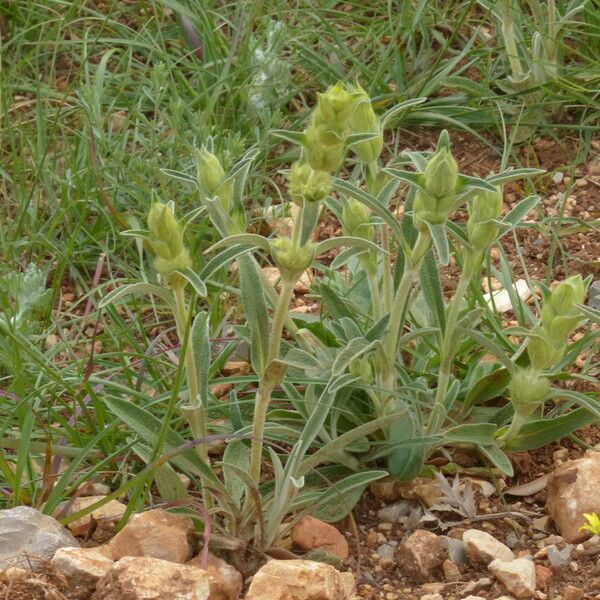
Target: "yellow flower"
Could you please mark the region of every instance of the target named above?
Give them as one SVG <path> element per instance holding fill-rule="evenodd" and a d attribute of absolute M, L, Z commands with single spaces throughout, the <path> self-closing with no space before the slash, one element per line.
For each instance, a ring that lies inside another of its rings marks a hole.
<path fill-rule="evenodd" d="M 583 517 L 589 522 L 578 529 L 581 531 L 588 531 L 595 535 L 600 535 L 600 518 L 595 512 L 590 514 L 584 512 Z"/>

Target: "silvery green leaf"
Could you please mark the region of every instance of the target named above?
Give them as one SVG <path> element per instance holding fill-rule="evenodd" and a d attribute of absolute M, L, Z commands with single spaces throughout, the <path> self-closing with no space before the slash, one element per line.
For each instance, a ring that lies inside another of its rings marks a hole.
<path fill-rule="evenodd" d="M 304 487 L 305 483 L 305 478 L 303 475 L 299 477 L 290 477 L 290 480 L 294 486 L 298 489 L 302 489 Z"/>
<path fill-rule="evenodd" d="M 502 220 L 502 223 L 509 225 L 511 228 L 519 224 L 524 217 L 539 203 L 540 197 L 536 195 L 532 195 L 520 201 Z"/>
<path fill-rule="evenodd" d="M 371 209 L 375 215 L 379 216 L 392 230 L 398 239 L 402 239 L 402 230 L 395 216 L 386 208 L 381 206 L 377 199 L 367 192 L 348 182 L 338 178 L 334 178 L 333 186 L 336 191 L 349 196 L 361 202 Z"/>
<path fill-rule="evenodd" d="M 132 229 L 130 230 L 125 230 L 119 233 L 123 236 L 128 237 L 132 237 L 144 239 L 149 241 L 153 241 L 149 234 L 149 230 L 139 229 Z"/>
<path fill-rule="evenodd" d="M 359 257 L 367 252 L 364 248 L 356 247 L 348 247 L 339 253 L 330 264 L 331 269 L 335 270 L 340 268 L 346 265 L 352 258 Z"/>
<path fill-rule="evenodd" d="M 274 136 L 296 144 L 300 145 L 304 144 L 305 137 L 304 133 L 285 130 L 274 130 L 269 133 Z"/>
<path fill-rule="evenodd" d="M 242 244 L 259 248 L 268 253 L 270 252 L 270 247 L 268 239 L 260 235 L 247 233 L 242 234 L 238 234 L 226 237 L 216 243 L 203 253 L 207 254 L 213 251 L 224 247 Z"/>
<path fill-rule="evenodd" d="M 380 253 L 383 252 L 382 248 L 376 244 L 368 240 L 362 238 L 349 236 L 342 236 L 338 237 L 334 237 L 319 243 L 316 250 L 317 255 L 323 254 L 337 247 L 344 246 L 362 248 L 366 250 L 374 250 Z"/>
<path fill-rule="evenodd" d="M 195 186 L 197 185 L 197 181 L 195 176 L 190 175 L 181 171 L 165 168 L 161 168 L 160 171 L 168 176 L 188 184 L 192 184 Z"/>
<path fill-rule="evenodd" d="M 239 470 L 245 472 L 249 472 L 250 454 L 248 446 L 241 440 L 232 440 L 227 443 L 223 456 L 222 464 L 224 484 L 234 502 L 239 505 L 240 502 L 244 495 L 246 484 L 239 475 Z M 238 468 L 231 468 L 232 465 Z"/>
<path fill-rule="evenodd" d="M 592 396 L 571 390 L 561 389 L 554 389 L 552 395 L 555 398 L 566 398 L 573 401 L 596 416 L 596 418 L 600 419 L 600 402 L 594 400 Z"/>
<path fill-rule="evenodd" d="M 346 145 L 351 146 L 362 142 L 371 140 L 376 138 L 381 134 L 378 132 L 371 132 L 367 133 L 361 133 L 353 134 L 349 135 L 346 139 Z"/>
<path fill-rule="evenodd" d="M 388 208 L 390 203 L 400 184 L 401 180 L 397 178 L 392 178 L 386 183 L 377 195 L 377 200 L 382 207 Z"/>
<path fill-rule="evenodd" d="M 336 377 L 342 374 L 353 360 L 360 357 L 374 348 L 380 346 L 380 342 L 377 340 L 370 342 L 364 338 L 355 338 L 348 343 L 347 346 L 339 351 L 332 367 L 332 376 Z"/>
<path fill-rule="evenodd" d="M 428 227 L 430 231 L 433 242 L 437 252 L 440 263 L 443 266 L 448 266 L 450 258 L 449 244 L 445 228 L 445 224 L 437 224 L 433 225 L 428 223 Z"/>
<path fill-rule="evenodd" d="M 253 247 L 247 244 L 236 244 L 222 251 L 206 263 L 200 274 L 201 279 L 206 280 L 210 278 L 214 273 L 242 254 L 246 253 Z"/>
<path fill-rule="evenodd" d="M 260 271 L 253 257 L 242 253 L 238 258 L 241 298 L 248 325 L 251 331 L 251 357 L 255 373 L 262 374 L 268 355 L 268 342 L 269 320 L 265 295 Z"/>
<path fill-rule="evenodd" d="M 529 177 L 542 174 L 546 172 L 544 169 L 528 168 L 519 168 L 521 169 L 508 168 L 500 173 L 491 175 L 486 178 L 487 182 L 495 186 L 502 184 L 508 181 Z"/>
<path fill-rule="evenodd" d="M 414 106 L 424 103 L 428 99 L 425 97 L 421 97 L 403 101 L 393 106 L 384 113 L 380 118 L 381 128 L 383 129 L 387 126 L 388 121 L 392 119 L 402 112 Z"/>
<path fill-rule="evenodd" d="M 403 170 L 391 167 L 383 168 L 383 171 L 402 181 L 405 181 L 418 188 L 423 190 L 423 177 L 421 173 L 417 173 L 410 171 Z"/>
<path fill-rule="evenodd" d="M 201 206 L 192 210 L 182 217 L 181 221 L 186 227 L 195 220 L 199 216 L 206 211 L 206 206 Z"/>
<path fill-rule="evenodd" d="M 477 177 L 468 176 L 460 174 L 459 177 L 459 186 L 463 192 L 475 190 L 479 189 L 480 190 L 491 192 L 497 192 L 496 187 L 487 181 Z"/>
<path fill-rule="evenodd" d="M 154 295 L 160 298 L 171 307 L 174 306 L 174 300 L 171 292 L 166 288 L 154 284 L 143 282 L 136 282 L 118 288 L 108 293 L 99 303 L 99 308 L 103 308 L 115 302 L 128 295 L 139 294 L 149 294 Z"/>
<path fill-rule="evenodd" d="M 175 271 L 184 278 L 185 278 L 199 296 L 203 297 L 207 297 L 207 290 L 205 284 L 195 271 L 188 267 L 182 271 Z"/>
<path fill-rule="evenodd" d="M 199 401 L 204 407 L 208 406 L 209 396 L 209 375 L 211 363 L 211 350 L 209 332 L 209 317 L 207 311 L 200 311 L 195 317 L 192 325 L 190 342 L 194 350 L 195 363 L 199 384 L 199 399 L 192 399 L 192 403 Z"/>

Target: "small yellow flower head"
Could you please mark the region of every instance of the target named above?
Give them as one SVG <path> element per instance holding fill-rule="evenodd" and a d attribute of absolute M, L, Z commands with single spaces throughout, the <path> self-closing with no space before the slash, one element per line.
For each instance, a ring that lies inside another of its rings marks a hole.
<path fill-rule="evenodd" d="M 483 191 L 479 191 L 473 200 L 469 208 L 469 218 L 467 224 L 467 229 L 471 246 L 477 250 L 484 250 L 497 238 L 499 231 L 499 226 L 490 221 L 498 219 L 501 215 L 503 206 L 503 199 L 501 191 L 499 190 L 495 192 Z"/>
<path fill-rule="evenodd" d="M 575 305 L 584 303 L 587 290 L 587 286 L 580 275 L 576 275 L 562 282 L 555 288 L 547 299 L 542 310 L 541 316 L 542 322 L 550 337 L 555 338 L 566 338 L 573 331 L 582 320 L 582 316 Z"/>
<path fill-rule="evenodd" d="M 316 248 L 316 244 L 310 242 L 302 246 L 293 243 L 292 239 L 286 238 L 278 238 L 271 241 L 270 245 L 272 259 L 280 272 L 282 280 L 293 281 L 302 273 L 311 266 L 315 256 Z"/>
<path fill-rule="evenodd" d="M 378 137 L 358 143 L 351 147 L 361 161 L 367 164 L 373 163 L 381 154 L 383 147 L 383 133 L 380 122 L 374 111 L 369 97 L 361 86 L 357 85 L 351 89 L 354 94 L 355 100 L 355 106 L 351 120 L 351 126 L 352 132 L 356 134 L 365 133 L 376 133 Z"/>
<path fill-rule="evenodd" d="M 317 93 L 318 101 L 311 118 L 311 127 L 315 127 L 335 132 L 342 137 L 348 131 L 355 103 L 354 95 L 346 90 L 342 82 L 338 82 L 335 86 L 331 86 L 323 93 Z"/>
<path fill-rule="evenodd" d="M 440 147 L 429 160 L 424 171 L 424 186 L 427 193 L 437 199 L 439 199 L 449 196 L 453 196 L 456 192 L 458 184 L 458 166 L 456 161 L 447 147 Z"/>
<path fill-rule="evenodd" d="M 233 194 L 233 184 L 231 180 L 227 180 L 224 170 L 218 158 L 203 146 L 197 153 L 197 179 L 201 192 L 206 196 L 211 197 L 218 196 L 224 209 L 230 211 Z"/>
<path fill-rule="evenodd" d="M 579 528 L 579 531 L 587 531 L 595 535 L 600 535 L 600 517 L 594 512 L 590 514 L 584 512 L 583 516 L 587 522 Z"/>
<path fill-rule="evenodd" d="M 374 239 L 375 234 L 374 227 L 369 224 L 370 211 L 366 206 L 357 200 L 352 198 L 347 198 L 344 202 L 341 221 L 344 235 L 362 238 L 371 241 Z"/>
<path fill-rule="evenodd" d="M 510 398 L 516 412 L 526 416 L 532 413 L 546 398 L 551 390 L 551 385 L 549 379 L 540 374 L 535 368 L 525 367 L 527 368 L 519 368 L 509 384 L 509 388 Z"/>
<path fill-rule="evenodd" d="M 170 205 L 158 202 L 152 205 L 148 217 L 148 224 L 151 250 L 155 256 L 154 263 L 155 269 L 164 276 L 174 271 L 182 270 L 191 266 L 191 261 L 187 250 L 184 245 L 183 228 L 176 218 Z"/>
<path fill-rule="evenodd" d="M 288 189 L 293 201 L 301 207 L 305 201 L 310 202 L 318 202 L 328 198 L 332 188 L 331 176 L 328 172 L 314 169 L 307 163 L 301 163 L 297 162 L 293 164 L 288 177 L 289 185 Z"/>

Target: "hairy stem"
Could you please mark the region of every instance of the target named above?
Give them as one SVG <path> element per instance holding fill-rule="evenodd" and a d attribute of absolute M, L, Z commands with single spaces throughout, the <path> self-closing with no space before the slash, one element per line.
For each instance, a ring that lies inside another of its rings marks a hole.
<path fill-rule="evenodd" d="M 471 268 L 465 267 L 460 278 L 452 301 L 448 312 L 440 356 L 440 367 L 438 375 L 438 380 L 434 405 L 427 428 L 427 433 L 433 433 L 438 431 L 442 424 L 438 422 L 443 412 L 436 409 L 442 405 L 448 388 L 453 360 L 456 352 L 455 335 L 455 330 L 463 299 L 468 288 L 471 279 L 474 273 Z"/>
<path fill-rule="evenodd" d="M 194 348 L 189 336 L 190 330 L 188 322 L 188 309 L 185 297 L 185 283 L 176 280 L 172 285 L 175 301 L 175 309 L 174 314 L 177 331 L 184 355 L 185 372 L 188 385 L 188 404 L 181 409 L 182 414 L 190 426 L 194 440 L 205 438 L 207 434 L 205 408 L 199 395 L 199 387 L 194 354 Z M 196 451 L 205 464 L 210 465 L 210 460 L 206 444 L 201 443 L 196 446 Z M 202 481 L 203 500 L 206 507 L 210 508 L 210 496 L 206 491 L 206 487 Z"/>

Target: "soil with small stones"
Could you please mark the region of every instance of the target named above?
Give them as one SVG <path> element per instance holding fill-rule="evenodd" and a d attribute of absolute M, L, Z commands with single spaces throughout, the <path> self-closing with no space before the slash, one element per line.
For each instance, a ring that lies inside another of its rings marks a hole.
<path fill-rule="evenodd" d="M 554 529 L 550 520 L 546 529 L 536 527 L 534 520 L 547 515 L 545 507 L 547 496 L 545 488 L 534 495 L 519 498 L 499 493 L 486 499 L 478 493 L 478 520 L 462 518 L 455 513 L 434 513 L 441 518 L 431 526 L 421 523 L 418 528 L 429 529 L 435 533 L 460 538 L 464 530 L 474 528 L 484 530 L 510 547 L 517 556 L 534 555 L 536 564 L 550 569 L 551 577 L 547 585 L 538 586 L 538 600 L 553 599 L 563 595 L 564 588 L 569 585 L 580 588 L 586 592 L 585 599 L 600 598 L 600 540 L 596 538 L 572 547 L 571 557 L 563 568 L 553 567 L 546 557 L 540 555 L 540 550 L 552 544 L 561 550 L 567 546 Z M 413 532 L 400 524 L 381 523 L 376 513 L 387 504 L 366 493 L 355 511 L 359 534 L 358 538 L 348 533 L 353 551 L 351 563 L 358 577 L 358 597 L 371 600 L 417 600 L 428 594 L 439 593 L 444 600 L 459 600 L 470 593 L 490 600 L 508 594 L 507 590 L 490 575 L 485 567 L 475 568 L 469 563 L 459 566 L 461 578 L 458 582 L 446 582 L 440 569 L 438 580 L 423 584 L 400 573 L 395 562 L 381 560 L 376 547 L 389 542 L 394 546 L 401 544 Z M 506 481 L 507 487 L 528 482 L 548 473 L 556 466 L 567 460 L 578 458 L 584 453 L 584 448 L 570 440 L 563 440 L 538 450 L 512 454 L 511 459 L 515 469 L 515 478 Z M 586 445 L 600 444 L 600 427 L 588 426 L 578 434 Z M 468 585 L 483 578 L 489 578 L 491 583 L 476 591 L 464 592 Z"/>

